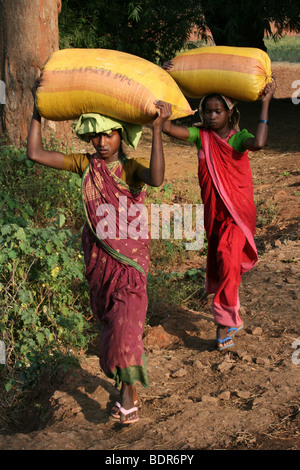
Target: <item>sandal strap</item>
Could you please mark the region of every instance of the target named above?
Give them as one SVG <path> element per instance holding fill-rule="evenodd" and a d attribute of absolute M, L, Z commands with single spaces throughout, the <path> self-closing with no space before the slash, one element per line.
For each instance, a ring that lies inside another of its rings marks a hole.
<path fill-rule="evenodd" d="M 238 329 L 239 328 L 233 327 L 229 327 L 231 328 L 227 328 L 227 333 L 230 333 L 232 331 L 236 332 Z"/>
<path fill-rule="evenodd" d="M 127 410 L 125 408 L 121 407 L 120 408 L 120 412 L 124 415 L 126 416 L 133 412 L 138 411 L 138 408 L 136 407 L 131 408 Z"/>
<path fill-rule="evenodd" d="M 232 340 L 232 338 L 233 337 L 229 336 L 224 339 L 222 339 L 218 338 L 217 341 L 223 344 L 226 340 L 227 341 Z"/>
<path fill-rule="evenodd" d="M 233 327 L 227 328 L 227 333 L 233 332 L 234 334 L 243 329 L 244 327 L 243 323 L 242 325 L 241 325 L 238 327 Z"/>

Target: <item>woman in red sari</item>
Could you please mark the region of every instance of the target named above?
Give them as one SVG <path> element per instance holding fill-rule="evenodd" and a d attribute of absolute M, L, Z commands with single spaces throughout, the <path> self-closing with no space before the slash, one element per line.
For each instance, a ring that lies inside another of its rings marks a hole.
<path fill-rule="evenodd" d="M 268 132 L 268 108 L 276 87 L 274 81 L 267 85 L 261 98 L 262 106 L 255 137 L 244 128 L 241 132 L 238 127 L 239 115 L 235 101 L 220 95 L 208 95 L 201 100 L 199 110 L 201 121 L 201 128 L 177 126 L 169 121 L 164 124 L 163 130 L 166 134 L 184 141 L 195 142 L 198 152 L 198 174 L 202 201 L 204 205 L 204 222 L 208 243 L 206 286 L 207 293 L 214 293 L 212 308 L 215 321 L 217 325 L 217 347 L 219 351 L 234 346 L 232 338 L 236 332 L 243 328 L 238 292 L 242 274 L 254 267 L 257 261 L 257 252 L 254 240 L 254 234 L 256 222 L 256 211 L 254 203 L 251 171 L 248 156 L 248 150 L 254 151 L 262 149 L 266 143 Z M 164 67 L 169 68 L 173 65 L 169 61 Z"/>
<path fill-rule="evenodd" d="M 136 381 L 140 382 L 144 387 L 148 387 L 147 369 L 142 339 L 147 306 L 146 282 L 149 258 L 149 242 L 147 218 L 143 214 L 143 207 L 146 185 L 157 186 L 162 184 L 164 177 L 164 156 L 162 142 L 162 129 L 164 122 L 171 116 L 171 105 L 161 102 L 157 104 L 158 115 L 152 123 L 152 144 L 150 165 L 146 159 L 133 158 L 127 159 L 122 150 L 122 138 L 129 145 L 135 148 L 141 132 L 140 126 L 131 125 L 100 115 L 83 115 L 75 130 L 78 136 L 86 140 L 91 140 L 95 150 L 95 154 L 74 154 L 66 155 L 60 152 L 43 150 L 41 136 L 41 119 L 35 106 L 28 138 L 27 156 L 34 161 L 53 168 L 72 171 L 82 176 L 82 198 L 87 222 L 84 227 L 82 237 L 87 280 L 89 284 L 91 305 L 94 316 L 103 326 L 100 343 L 100 365 L 107 376 L 114 379 L 116 386 L 121 385 L 120 399 L 113 410 L 112 415 L 124 424 L 135 423 L 138 419 Z"/>

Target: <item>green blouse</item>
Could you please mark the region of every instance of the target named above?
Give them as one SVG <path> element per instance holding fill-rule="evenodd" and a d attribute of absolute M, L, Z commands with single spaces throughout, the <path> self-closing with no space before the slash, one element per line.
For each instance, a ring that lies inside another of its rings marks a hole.
<path fill-rule="evenodd" d="M 245 150 L 244 143 L 247 139 L 255 137 L 245 129 L 242 130 L 238 132 L 237 132 L 231 136 L 228 140 L 228 144 L 232 146 L 236 151 L 241 152 L 245 152 Z M 196 143 L 197 149 L 199 151 L 202 147 L 200 136 L 199 128 L 195 127 L 189 127 L 188 129 L 190 134 L 189 139 L 188 137 L 187 141 Z"/>

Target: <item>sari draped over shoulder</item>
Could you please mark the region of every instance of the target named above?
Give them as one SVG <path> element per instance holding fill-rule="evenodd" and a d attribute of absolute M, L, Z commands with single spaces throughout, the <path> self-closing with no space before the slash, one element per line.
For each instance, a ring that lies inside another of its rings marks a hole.
<path fill-rule="evenodd" d="M 91 158 L 90 163 L 86 168 L 82 178 L 82 198 L 87 221 L 83 229 L 82 240 L 86 269 L 86 277 L 89 283 L 92 312 L 102 326 L 100 345 L 100 365 L 107 376 L 114 379 L 117 386 L 123 381 L 129 384 L 139 381 L 143 386 L 148 387 L 148 380 L 144 349 L 142 340 L 147 306 L 146 280 L 149 260 L 149 242 L 147 217 L 144 210 L 145 187 L 131 188 L 120 178 L 123 168 L 123 163 L 119 161 L 106 165 L 103 159 Z"/>
<path fill-rule="evenodd" d="M 240 323 L 239 310 L 238 287 L 243 273 L 253 268 L 257 262 L 258 258 L 254 238 L 254 234 L 256 222 L 256 210 L 253 197 L 253 188 L 251 170 L 247 151 L 242 153 L 237 151 L 213 131 L 200 128 L 202 147 L 199 152 L 198 176 L 201 189 L 201 196 L 204 206 L 204 223 L 208 241 L 206 289 L 210 293 L 216 293 L 213 303 L 213 310 L 217 323 L 229 326 L 235 326 Z M 231 131 L 229 137 L 236 131 Z"/>

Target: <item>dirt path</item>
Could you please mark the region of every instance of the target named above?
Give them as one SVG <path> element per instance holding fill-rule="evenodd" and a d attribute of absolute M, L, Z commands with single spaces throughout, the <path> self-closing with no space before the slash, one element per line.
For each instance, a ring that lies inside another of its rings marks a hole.
<path fill-rule="evenodd" d="M 210 310 L 210 299 L 196 312 L 180 306 L 163 306 L 156 316 L 161 321 L 148 325 L 145 330 L 145 344 L 149 371 L 150 387 L 147 391 L 139 387 L 140 407 L 140 421 L 135 425 L 123 427 L 109 416 L 109 410 L 117 397 L 116 390 L 99 369 L 97 356 L 82 357 L 81 368 L 66 373 L 61 384 L 47 384 L 33 396 L 27 415 L 18 432 L 0 436 L 0 449 L 13 450 L 158 450 L 235 449 L 300 449 L 299 380 L 300 358 L 299 301 L 299 263 L 300 259 L 299 226 L 300 177 L 299 126 L 300 107 L 291 103 L 292 82 L 300 78 L 300 66 L 284 64 L 273 68 L 279 87 L 270 109 L 270 134 L 268 146 L 262 151 L 251 155 L 255 197 L 259 215 L 256 237 L 260 260 L 256 268 L 244 276 L 240 292 L 245 328 L 235 339 L 236 348 L 220 355 L 215 349 L 215 328 Z M 188 145 L 180 145 L 166 138 L 167 182 L 173 183 L 178 177 L 196 179 L 196 157 L 194 148 Z M 243 118 L 242 125 L 252 131 L 257 120 L 259 105 L 243 103 L 240 107 Z M 147 131 L 140 146 L 140 153 L 150 153 Z M 199 268 L 199 263 L 206 263 L 195 256 L 193 267 Z"/>

